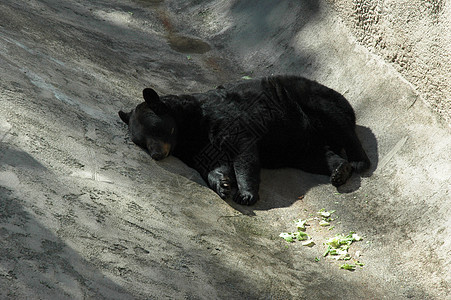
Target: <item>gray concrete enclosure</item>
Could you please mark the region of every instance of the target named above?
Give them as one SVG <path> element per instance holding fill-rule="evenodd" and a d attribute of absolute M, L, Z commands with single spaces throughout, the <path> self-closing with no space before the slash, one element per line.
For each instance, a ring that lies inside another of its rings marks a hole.
<path fill-rule="evenodd" d="M 372 0 L 241 1 L 167 0 L 57 0 L 1 0 L 0 11 L 0 299 L 447 299 L 451 293 L 451 242 L 450 27 L 450 1 L 444 0 L 390 1 Z M 338 190 L 329 184 L 329 178 L 292 169 L 262 170 L 261 201 L 248 208 L 220 199 L 195 172 L 172 156 L 158 163 L 133 144 L 116 112 L 131 109 L 142 101 L 142 88 L 151 87 L 162 94 L 201 92 L 240 78 L 287 73 L 308 77 L 340 92 L 352 103 L 357 115 L 357 132 L 371 160 L 373 169 L 364 177 L 356 176 Z M 340 269 L 341 262 L 323 256 L 326 239 L 352 230 L 364 239 L 351 245 L 352 263 L 357 260 L 365 264 L 353 271 Z M 309 219 L 306 231 L 316 244 L 309 248 L 300 242 L 286 243 L 278 234 L 295 230 L 294 219 Z M 318 226 L 318 210 L 335 210 L 333 228 Z"/>

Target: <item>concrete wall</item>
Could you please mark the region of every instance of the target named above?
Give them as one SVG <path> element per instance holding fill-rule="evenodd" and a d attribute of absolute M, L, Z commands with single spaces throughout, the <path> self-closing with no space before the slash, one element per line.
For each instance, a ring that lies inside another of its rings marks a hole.
<path fill-rule="evenodd" d="M 356 37 L 359 43 L 391 64 L 414 86 L 420 94 L 422 99 L 447 122 L 451 122 L 451 12 L 450 1 L 444 0 L 327 0 L 336 9 L 346 25 Z"/>

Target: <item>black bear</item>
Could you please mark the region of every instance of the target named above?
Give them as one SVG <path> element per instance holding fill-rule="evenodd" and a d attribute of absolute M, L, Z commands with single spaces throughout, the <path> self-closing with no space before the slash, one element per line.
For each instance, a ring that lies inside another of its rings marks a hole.
<path fill-rule="evenodd" d="M 153 89 L 147 88 L 143 91 L 144 102 L 128 113 L 120 111 L 119 116 L 129 127 L 129 132 L 133 142 L 148 151 L 153 159 L 160 160 L 171 154 L 198 171 L 211 188 L 223 198 L 232 196 L 236 203 L 248 205 L 255 203 L 259 198 L 260 168 L 296 167 L 309 172 L 329 175 L 331 182 L 335 187 L 345 183 L 354 170 L 361 172 L 369 168 L 370 162 L 355 132 L 355 114 L 349 102 L 339 93 L 316 82 L 297 76 L 273 76 L 259 79 L 246 80 L 221 86 L 208 92 L 186 95 L 173 95 L 159 96 Z"/>

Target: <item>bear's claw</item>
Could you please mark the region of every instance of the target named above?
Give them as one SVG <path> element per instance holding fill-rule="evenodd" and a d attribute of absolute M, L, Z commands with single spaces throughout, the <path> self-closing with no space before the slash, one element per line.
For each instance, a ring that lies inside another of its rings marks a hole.
<path fill-rule="evenodd" d="M 259 198 L 258 194 L 253 194 L 249 192 L 244 192 L 242 193 L 237 193 L 234 198 L 233 200 L 238 204 L 245 205 L 251 205 L 255 204 L 258 200 Z"/>

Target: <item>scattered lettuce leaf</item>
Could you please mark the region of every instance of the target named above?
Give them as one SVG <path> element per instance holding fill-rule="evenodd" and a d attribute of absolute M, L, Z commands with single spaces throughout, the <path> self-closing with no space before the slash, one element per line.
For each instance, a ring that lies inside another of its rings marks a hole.
<path fill-rule="evenodd" d="M 330 223 L 325 220 L 321 220 L 319 223 L 320 226 L 325 227 L 330 226 Z"/>
<path fill-rule="evenodd" d="M 325 243 L 328 247 L 324 255 L 325 256 L 330 255 L 330 257 L 339 260 L 348 260 L 352 257 L 348 254 L 348 250 L 350 246 L 354 241 L 358 241 L 363 239 L 352 231 L 351 233 L 345 236 L 342 234 L 338 234 L 333 237 L 328 239 Z"/>
<path fill-rule="evenodd" d="M 344 264 L 340 266 L 341 269 L 350 270 L 352 271 L 356 269 L 356 265 L 346 264 Z"/>
<path fill-rule="evenodd" d="M 330 217 L 330 213 L 323 208 L 319 210 L 318 213 L 320 215 L 325 218 Z"/>
<path fill-rule="evenodd" d="M 307 240 L 309 237 L 305 232 L 299 231 L 295 233 L 294 232 L 294 236 L 295 236 L 297 240 L 302 241 Z"/>
<path fill-rule="evenodd" d="M 299 220 L 295 221 L 295 225 L 296 225 L 298 231 L 305 231 L 306 229 L 306 227 L 304 226 L 309 225 L 305 222 L 307 222 L 307 220 L 297 219 Z"/>
<path fill-rule="evenodd" d="M 320 215 L 324 218 L 329 218 L 335 211 L 336 210 L 327 211 L 323 208 L 319 210 L 318 213 Z"/>
<path fill-rule="evenodd" d="M 303 246 L 312 247 L 315 245 L 315 242 L 311 239 L 308 240 L 303 242 L 302 243 Z"/>
<path fill-rule="evenodd" d="M 324 257 L 327 256 L 332 249 L 332 248 L 329 244 L 328 247 L 324 253 L 323 254 Z"/>
<path fill-rule="evenodd" d="M 294 237 L 292 233 L 290 233 L 282 232 L 279 236 L 284 239 L 288 242 L 294 242 Z"/>
<path fill-rule="evenodd" d="M 315 243 L 311 237 L 305 232 L 308 221 L 319 220 L 319 226 L 326 227 L 332 225 L 329 223 L 336 219 L 330 217 L 336 210 L 327 211 L 323 208 L 316 213 L 320 216 L 304 220 L 300 219 L 294 220 L 297 231 L 292 233 L 286 232 L 279 235 L 281 237 L 291 244 L 297 240 L 302 242 L 303 246 L 313 247 Z M 328 256 L 333 259 L 338 260 L 350 261 L 353 257 L 347 252 L 353 242 L 363 240 L 363 238 L 354 232 L 350 232 L 348 235 L 338 234 L 326 240 L 325 244 L 327 248 L 323 254 L 323 257 Z M 340 266 L 341 269 L 354 271 L 358 265 L 363 268 L 364 264 L 354 259 L 355 264 L 345 263 Z M 355 256 L 360 257 L 360 251 L 357 251 Z M 315 257 L 315 262 L 319 262 L 321 260 L 317 257 Z M 327 229 L 332 230 L 336 226 L 332 226 Z M 251 79 L 250 77 L 245 79 Z M 339 225 L 342 222 L 338 222 Z"/>

